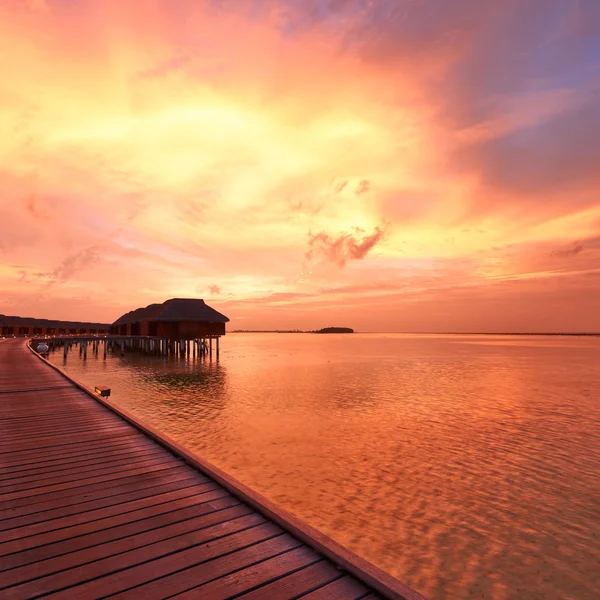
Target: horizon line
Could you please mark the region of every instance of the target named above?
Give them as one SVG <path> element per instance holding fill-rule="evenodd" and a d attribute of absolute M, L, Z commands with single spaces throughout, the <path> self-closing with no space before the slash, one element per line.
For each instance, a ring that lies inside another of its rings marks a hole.
<path fill-rule="evenodd" d="M 433 331 L 356 331 L 355 329 L 354 333 L 367 334 L 392 334 L 415 335 L 504 335 L 529 336 L 600 336 L 600 332 L 497 332 L 491 331 L 487 332 L 483 331 L 473 332 L 455 332 Z M 288 329 L 274 330 L 250 329 L 246 330 L 242 329 L 228 331 L 228 333 L 313 333 L 318 330 L 294 330 Z"/>

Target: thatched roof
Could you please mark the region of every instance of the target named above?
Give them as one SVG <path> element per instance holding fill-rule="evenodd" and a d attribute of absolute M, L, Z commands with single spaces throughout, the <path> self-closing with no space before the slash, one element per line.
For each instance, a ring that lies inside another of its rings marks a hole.
<path fill-rule="evenodd" d="M 228 322 L 229 318 L 209 306 L 201 299 L 187 299 L 176 298 L 165 301 L 163 304 L 152 304 L 144 308 L 140 308 L 129 312 L 119 318 L 113 325 L 118 325 L 137 322 L 166 321 L 192 321 L 217 322 Z"/>

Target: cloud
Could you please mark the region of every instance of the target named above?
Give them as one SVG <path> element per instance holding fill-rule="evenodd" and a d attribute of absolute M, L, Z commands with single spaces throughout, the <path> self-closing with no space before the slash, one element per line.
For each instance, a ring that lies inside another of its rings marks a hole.
<path fill-rule="evenodd" d="M 364 259 L 367 255 L 381 240 L 385 233 L 385 227 L 381 226 L 377 226 L 372 234 L 364 237 L 360 240 L 351 234 L 341 234 L 336 238 L 324 232 L 315 234 L 309 233 L 309 251 L 305 254 L 306 260 L 312 260 L 317 256 L 322 256 L 328 261 L 332 262 L 342 268 L 348 260 L 359 260 Z"/>
<path fill-rule="evenodd" d="M 551 256 L 564 257 L 575 256 L 579 254 L 584 251 L 584 246 L 577 240 L 573 245 L 565 249 L 555 250 L 550 253 Z"/>
<path fill-rule="evenodd" d="M 46 274 L 49 280 L 49 285 L 57 283 L 63 283 L 69 280 L 79 272 L 97 263 L 101 260 L 101 254 L 105 247 L 104 245 L 93 245 L 77 252 L 72 253 L 65 257 L 59 265 L 51 272 Z"/>
<path fill-rule="evenodd" d="M 341 193 L 347 185 L 348 183 L 347 179 L 346 181 L 343 181 L 336 183 L 334 189 L 335 193 Z"/>
<path fill-rule="evenodd" d="M 210 294 L 216 296 L 216 295 L 220 295 L 222 291 L 222 289 L 219 285 L 213 284 L 212 284 L 208 286 L 208 290 Z"/>
<path fill-rule="evenodd" d="M 355 192 L 357 196 L 362 194 L 368 192 L 371 186 L 370 182 L 364 179 L 360 181 L 359 182 L 356 187 Z"/>

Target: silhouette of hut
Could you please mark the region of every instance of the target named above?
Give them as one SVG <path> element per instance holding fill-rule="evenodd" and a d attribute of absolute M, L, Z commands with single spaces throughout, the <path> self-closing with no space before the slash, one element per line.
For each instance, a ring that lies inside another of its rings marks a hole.
<path fill-rule="evenodd" d="M 48 335 L 109 333 L 110 326 L 106 324 L 85 322 L 73 322 L 15 316 L 0 315 L 0 335 Z"/>
<path fill-rule="evenodd" d="M 173 340 L 185 340 L 218 337 L 226 334 L 225 325 L 230 319 L 206 304 L 203 299 L 191 299 L 173 298 L 161 304 L 154 304 L 128 312 L 114 322 L 111 328 L 111 333 L 118 335 L 136 335 L 161 337 Z"/>

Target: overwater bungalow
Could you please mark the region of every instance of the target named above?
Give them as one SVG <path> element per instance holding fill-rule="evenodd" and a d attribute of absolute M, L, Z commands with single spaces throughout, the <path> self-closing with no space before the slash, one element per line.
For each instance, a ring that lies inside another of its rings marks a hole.
<path fill-rule="evenodd" d="M 190 340 L 208 338 L 218 338 L 226 333 L 225 324 L 229 321 L 227 317 L 206 304 L 203 299 L 191 299 L 173 298 L 161 304 L 154 304 L 128 312 L 115 321 L 111 327 L 111 333 L 115 335 L 142 336 L 160 337 L 172 340 Z"/>
<path fill-rule="evenodd" d="M 105 334 L 109 332 L 110 328 L 108 324 L 85 322 L 74 322 L 15 316 L 0 315 L 0 335 L 5 336 L 61 335 L 92 334 Z"/>

